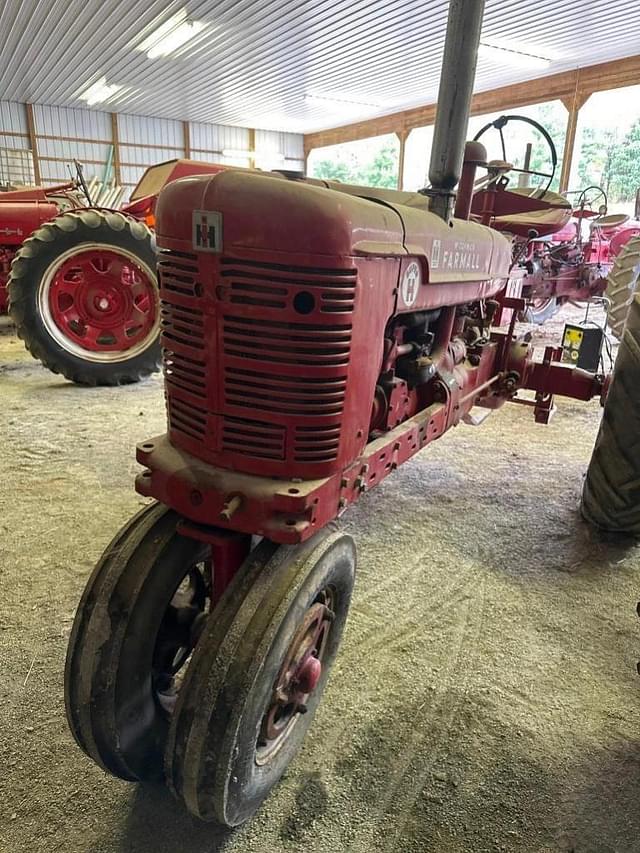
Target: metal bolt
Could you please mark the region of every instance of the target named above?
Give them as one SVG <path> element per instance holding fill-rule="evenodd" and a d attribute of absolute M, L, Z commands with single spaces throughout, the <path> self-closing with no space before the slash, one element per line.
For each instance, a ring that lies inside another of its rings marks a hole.
<path fill-rule="evenodd" d="M 220 518 L 228 521 L 240 507 L 242 503 L 242 498 L 240 495 L 236 495 L 226 500 L 220 513 Z"/>

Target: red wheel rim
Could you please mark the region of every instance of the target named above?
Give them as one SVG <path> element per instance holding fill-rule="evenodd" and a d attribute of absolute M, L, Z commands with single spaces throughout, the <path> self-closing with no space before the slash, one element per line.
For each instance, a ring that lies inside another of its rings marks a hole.
<path fill-rule="evenodd" d="M 44 321 L 52 335 L 64 349 L 84 357 L 93 354 L 92 360 L 113 361 L 130 358 L 143 351 L 157 335 L 159 319 L 157 289 L 153 271 L 137 257 L 123 249 L 92 244 L 65 252 L 45 274 L 41 296 L 41 311 Z"/>
<path fill-rule="evenodd" d="M 290 644 L 272 690 L 268 706 L 265 711 L 256 745 L 255 758 L 257 765 L 266 764 L 278 751 L 290 733 L 300 714 L 306 713 L 306 704 L 318 685 L 322 674 L 322 663 L 329 633 L 334 617 L 335 597 L 332 588 L 326 588 L 316 598 L 305 614 Z"/>

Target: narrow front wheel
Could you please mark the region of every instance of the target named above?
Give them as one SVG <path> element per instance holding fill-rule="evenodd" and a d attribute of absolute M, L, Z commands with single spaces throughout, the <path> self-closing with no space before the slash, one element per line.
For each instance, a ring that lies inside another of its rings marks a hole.
<path fill-rule="evenodd" d="M 210 620 L 188 670 L 176 707 L 166 751 L 166 772 L 169 785 L 194 816 L 232 826 L 243 823 L 258 809 L 297 752 L 317 708 L 342 637 L 354 582 L 355 546 L 350 536 L 334 531 L 323 531 L 303 545 L 276 547 L 264 541 L 244 565 L 216 609 L 222 617 Z"/>

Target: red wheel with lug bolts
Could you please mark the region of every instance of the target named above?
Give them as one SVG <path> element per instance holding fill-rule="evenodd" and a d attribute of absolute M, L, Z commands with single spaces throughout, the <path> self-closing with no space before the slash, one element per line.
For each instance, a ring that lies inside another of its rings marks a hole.
<path fill-rule="evenodd" d="M 130 358 L 147 347 L 150 335 L 154 340 L 158 331 L 157 291 L 154 272 L 129 252 L 106 249 L 98 243 L 69 250 L 47 270 L 39 295 L 41 313 L 50 333 L 65 349 L 89 360 L 109 362 Z"/>
<path fill-rule="evenodd" d="M 232 826 L 245 822 L 257 810 L 297 752 L 317 708 L 340 643 L 350 601 L 355 572 L 355 547 L 351 537 L 327 528 L 300 546 L 276 546 L 264 540 L 248 559 L 224 595 L 212 619 L 208 621 L 183 682 L 172 721 L 164 759 L 168 784 L 194 816 Z"/>
<path fill-rule="evenodd" d="M 318 594 L 318 599 L 308 610 L 290 646 L 275 684 L 270 704 L 263 718 L 256 749 L 256 761 L 259 765 L 269 760 L 285 740 L 290 729 L 295 723 L 298 714 L 307 712 L 307 702 L 317 687 L 322 674 L 322 662 L 332 621 L 336 618 L 332 608 L 334 593 L 329 587 Z"/>
<path fill-rule="evenodd" d="M 31 353 L 50 369 L 79 384 L 94 385 L 113 385 L 134 382 L 158 369 L 160 358 L 159 330 L 160 322 L 159 300 L 155 269 L 156 259 L 154 236 L 144 223 L 118 213 L 88 209 L 66 213 L 37 229 L 25 242 L 13 261 L 9 283 L 10 311 L 20 336 Z"/>

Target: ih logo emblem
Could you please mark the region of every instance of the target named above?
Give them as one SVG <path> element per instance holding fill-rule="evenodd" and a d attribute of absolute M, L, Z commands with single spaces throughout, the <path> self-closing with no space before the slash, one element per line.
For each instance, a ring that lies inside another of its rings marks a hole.
<path fill-rule="evenodd" d="M 406 269 L 403 276 L 401 286 L 401 296 L 405 306 L 410 307 L 414 304 L 417 298 L 419 288 L 421 281 L 420 269 L 418 263 L 412 261 Z"/>
<path fill-rule="evenodd" d="M 220 252 L 222 249 L 222 217 L 221 213 L 217 212 L 198 210 L 193 210 L 193 246 L 195 250 L 209 252 Z"/>

